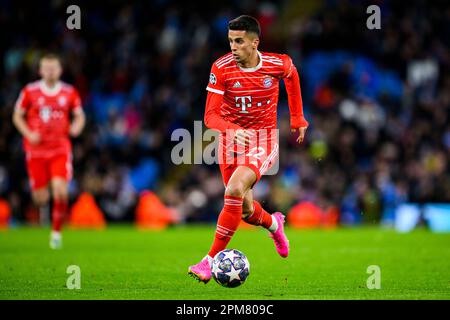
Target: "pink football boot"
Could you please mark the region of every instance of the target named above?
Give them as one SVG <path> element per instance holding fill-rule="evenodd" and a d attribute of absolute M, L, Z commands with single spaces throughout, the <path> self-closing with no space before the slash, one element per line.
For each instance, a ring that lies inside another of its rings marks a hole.
<path fill-rule="evenodd" d="M 269 235 L 274 241 L 278 253 L 281 257 L 285 258 L 288 256 L 289 252 L 289 241 L 286 236 L 284 232 L 284 228 L 285 218 L 283 214 L 279 212 L 277 212 L 273 214 L 278 224 L 278 227 L 276 231 L 272 233 L 272 231 Z"/>
<path fill-rule="evenodd" d="M 212 275 L 210 266 L 207 258 L 204 258 L 201 262 L 188 268 L 188 274 L 199 281 L 206 283 L 204 284 L 208 283 L 211 278 Z"/>

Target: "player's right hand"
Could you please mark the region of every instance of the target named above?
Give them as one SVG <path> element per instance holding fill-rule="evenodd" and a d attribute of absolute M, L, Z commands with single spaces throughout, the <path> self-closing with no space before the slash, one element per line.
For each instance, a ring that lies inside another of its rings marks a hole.
<path fill-rule="evenodd" d="M 243 146 L 247 146 L 250 144 L 251 140 L 255 135 L 255 133 L 250 130 L 241 129 L 237 129 L 234 138 L 234 142 L 239 145 Z"/>
<path fill-rule="evenodd" d="M 30 143 L 34 145 L 39 143 L 41 141 L 41 137 L 39 133 L 37 132 L 33 132 L 33 131 L 28 134 L 27 139 Z"/>

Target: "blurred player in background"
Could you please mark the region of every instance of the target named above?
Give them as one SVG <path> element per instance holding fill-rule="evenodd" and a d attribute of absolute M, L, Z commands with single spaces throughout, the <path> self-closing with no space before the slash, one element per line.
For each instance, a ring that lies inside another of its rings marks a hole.
<path fill-rule="evenodd" d="M 33 202 L 42 210 L 48 206 L 51 193 L 53 202 L 52 211 L 52 229 L 50 237 L 50 248 L 55 249 L 62 248 L 62 241 L 61 228 L 68 210 L 68 184 L 72 176 L 72 159 L 71 144 L 69 136 L 76 137 L 80 135 L 85 124 L 85 118 L 80 97 L 76 89 L 72 86 L 61 81 L 62 67 L 61 60 L 57 55 L 47 54 L 40 59 L 39 72 L 41 79 L 26 85 L 22 90 L 16 103 L 13 115 L 13 123 L 24 138 L 24 146 L 26 157 L 26 165 L 31 185 Z M 73 118 L 71 122 L 71 113 Z"/>
<path fill-rule="evenodd" d="M 259 202 L 253 199 L 252 188 L 273 165 L 278 157 L 277 108 L 279 89 L 279 81 L 283 79 L 286 87 L 291 119 L 291 131 L 298 133 L 297 142 L 303 141 L 308 124 L 303 115 L 299 75 L 289 55 L 262 52 L 258 51 L 260 28 L 258 21 L 251 16 L 241 16 L 229 22 L 228 38 L 232 52 L 221 57 L 213 63 L 209 80 L 205 114 L 205 125 L 220 132 L 219 145 L 219 162 L 225 188 L 224 206 L 218 218 L 214 241 L 210 250 L 201 262 L 188 268 L 188 274 L 207 284 L 211 277 L 211 264 L 215 255 L 226 248 L 242 219 L 248 223 L 266 228 L 274 241 L 278 254 L 283 257 L 287 257 L 289 253 L 289 242 L 284 232 L 284 215 L 279 212 L 271 214 L 264 210 Z"/>

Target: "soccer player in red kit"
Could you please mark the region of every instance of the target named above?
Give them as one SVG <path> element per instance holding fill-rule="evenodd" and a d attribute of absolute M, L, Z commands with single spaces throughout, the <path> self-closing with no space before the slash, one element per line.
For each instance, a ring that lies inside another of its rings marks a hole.
<path fill-rule="evenodd" d="M 62 241 L 61 230 L 63 222 L 68 210 L 68 183 L 72 176 L 72 161 L 70 136 L 75 137 L 79 136 L 85 124 L 85 118 L 80 97 L 76 89 L 72 86 L 61 81 L 62 68 L 60 58 L 53 54 L 47 54 L 40 59 L 39 70 L 41 79 L 26 85 L 22 90 L 16 103 L 13 115 L 13 123 L 24 138 L 24 146 L 26 157 L 26 165 L 30 181 L 33 201 L 40 208 L 47 206 L 50 198 L 50 191 L 53 200 L 52 213 L 52 229 L 50 237 L 50 248 L 55 249 L 62 248 Z M 73 118 L 71 122 L 71 113 Z"/>
<path fill-rule="evenodd" d="M 228 27 L 228 36 L 231 52 L 221 57 L 213 63 L 207 88 L 207 95 L 205 115 L 205 125 L 220 132 L 219 141 L 219 162 L 225 188 L 224 207 L 219 215 L 214 240 L 209 253 L 197 264 L 189 267 L 188 273 L 198 280 L 207 283 L 211 277 L 211 263 L 217 253 L 224 250 L 238 227 L 242 219 L 248 223 L 266 228 L 274 241 L 278 254 L 283 257 L 287 257 L 289 253 L 289 242 L 284 232 L 284 215 L 278 212 L 271 214 L 264 210 L 259 202 L 253 199 L 252 188 L 273 165 L 278 157 L 277 122 L 276 116 L 279 88 L 279 81 L 283 78 L 286 88 L 291 119 L 291 131 L 299 135 L 296 140 L 299 144 L 303 141 L 308 124 L 303 115 L 299 75 L 289 55 L 262 52 L 258 51 L 260 31 L 259 23 L 255 18 L 243 15 L 229 22 Z"/>

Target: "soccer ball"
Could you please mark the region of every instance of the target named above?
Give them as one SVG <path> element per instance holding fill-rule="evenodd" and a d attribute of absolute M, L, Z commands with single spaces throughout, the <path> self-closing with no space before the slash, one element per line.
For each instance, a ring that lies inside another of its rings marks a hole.
<path fill-rule="evenodd" d="M 215 281 L 219 284 L 223 286 L 232 288 L 237 287 L 244 283 L 249 275 L 250 268 L 250 264 L 247 258 L 243 253 L 238 250 L 234 249 L 226 249 L 216 254 L 214 258 L 211 269 L 212 269 L 212 275 Z"/>

